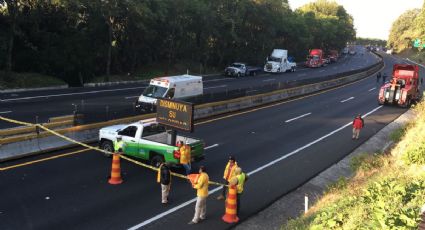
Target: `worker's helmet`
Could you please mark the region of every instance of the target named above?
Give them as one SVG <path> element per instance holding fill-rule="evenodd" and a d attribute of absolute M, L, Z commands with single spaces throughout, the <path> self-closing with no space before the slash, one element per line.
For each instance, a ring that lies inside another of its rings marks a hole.
<path fill-rule="evenodd" d="M 229 158 L 229 162 L 230 160 L 235 161 L 235 157 L 231 155 Z"/>

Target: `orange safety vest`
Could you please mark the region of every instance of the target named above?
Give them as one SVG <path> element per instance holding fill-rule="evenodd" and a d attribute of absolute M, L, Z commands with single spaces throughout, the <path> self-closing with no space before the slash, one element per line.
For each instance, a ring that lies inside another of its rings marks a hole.
<path fill-rule="evenodd" d="M 223 177 L 226 181 L 229 181 L 233 176 L 234 178 L 234 170 L 235 170 L 237 166 L 237 162 L 235 160 L 235 162 L 232 166 L 231 168 L 230 165 L 230 161 L 229 161 L 226 166 Z"/>

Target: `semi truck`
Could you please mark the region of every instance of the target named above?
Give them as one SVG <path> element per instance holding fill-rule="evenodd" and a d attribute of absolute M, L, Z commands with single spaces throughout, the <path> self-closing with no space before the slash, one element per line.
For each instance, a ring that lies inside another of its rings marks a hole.
<path fill-rule="evenodd" d="M 262 70 L 260 67 L 250 66 L 244 63 L 234 63 L 229 66 L 225 68 L 224 72 L 225 76 L 237 77 L 246 76 L 254 76 L 262 71 Z"/>
<path fill-rule="evenodd" d="M 395 64 L 393 67 L 392 78 L 389 82 L 384 84 L 380 89 L 378 99 L 379 104 L 391 104 L 403 107 L 409 107 L 412 103 L 420 100 L 421 94 L 419 88 L 419 70 L 418 65 Z"/>
<path fill-rule="evenodd" d="M 185 74 L 176 76 L 162 77 L 155 78 L 150 80 L 150 84 L 143 92 L 138 99 L 136 103 L 136 107 L 141 108 L 142 111 L 154 112 L 156 109 L 156 104 L 157 98 L 179 99 L 183 100 L 203 94 L 203 82 L 201 76 L 197 76 L 189 75 Z"/>
<path fill-rule="evenodd" d="M 320 49 L 311 49 L 307 58 L 307 60 L 305 64 L 307 67 L 314 68 L 321 67 L 326 65 L 328 61 L 324 57 L 323 51 Z"/>
<path fill-rule="evenodd" d="M 266 59 L 266 63 L 264 67 L 264 72 L 275 73 L 285 72 L 289 71 L 294 72 L 296 71 L 296 63 L 290 58 L 288 58 L 288 51 L 283 49 L 274 49 L 271 55 Z"/>
<path fill-rule="evenodd" d="M 331 50 L 329 51 L 329 55 L 328 57 L 331 63 L 333 62 L 337 62 L 339 58 L 339 52 L 336 50 Z"/>
<path fill-rule="evenodd" d="M 191 161 L 197 161 L 204 158 L 204 143 L 202 140 L 185 136 L 177 135 L 176 139 L 176 143 L 171 143 L 171 133 L 167 131 L 165 127 L 152 120 L 147 120 L 129 124 L 114 125 L 102 128 L 99 132 L 99 147 L 109 152 L 114 152 L 113 144 L 119 135 L 124 143 L 122 150 L 123 154 L 141 159 L 150 162 L 151 166 L 158 167 L 162 162 L 167 162 L 175 166 L 179 166 L 180 158 L 179 148 L 177 145 L 178 142 L 182 141 L 191 147 Z"/>

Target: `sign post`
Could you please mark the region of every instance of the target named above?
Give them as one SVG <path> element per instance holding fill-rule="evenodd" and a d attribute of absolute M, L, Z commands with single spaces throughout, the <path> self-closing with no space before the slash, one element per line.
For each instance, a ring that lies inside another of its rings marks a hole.
<path fill-rule="evenodd" d="M 167 99 L 160 98 L 157 101 L 156 109 L 157 107 L 156 120 L 157 122 L 164 125 L 172 128 L 170 140 L 170 145 L 175 145 L 176 143 L 177 130 L 180 130 L 189 132 L 193 132 L 194 128 L 193 121 L 194 114 L 193 113 L 193 109 L 194 107 L 192 103 Z"/>

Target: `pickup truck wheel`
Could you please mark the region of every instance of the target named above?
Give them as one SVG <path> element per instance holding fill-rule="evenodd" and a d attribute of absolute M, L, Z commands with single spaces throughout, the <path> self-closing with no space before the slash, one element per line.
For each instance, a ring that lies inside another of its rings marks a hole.
<path fill-rule="evenodd" d="M 110 141 L 104 141 L 100 144 L 102 145 L 100 146 L 102 150 L 105 150 L 109 152 L 113 152 L 113 143 Z M 110 157 L 113 155 L 104 153 L 104 156 L 106 157 Z"/>
<path fill-rule="evenodd" d="M 152 157 L 151 161 L 151 165 L 157 168 L 164 162 L 164 158 L 163 157 L 159 155 L 156 155 Z"/>

